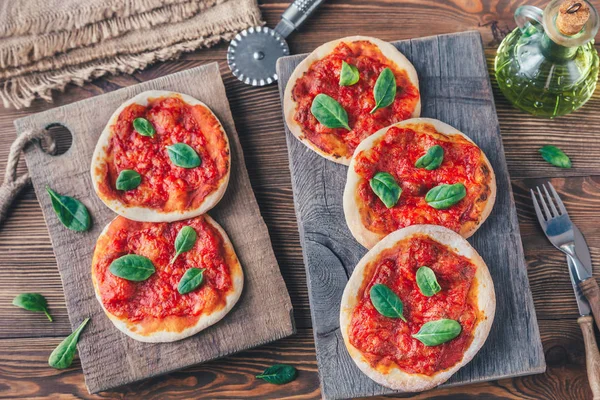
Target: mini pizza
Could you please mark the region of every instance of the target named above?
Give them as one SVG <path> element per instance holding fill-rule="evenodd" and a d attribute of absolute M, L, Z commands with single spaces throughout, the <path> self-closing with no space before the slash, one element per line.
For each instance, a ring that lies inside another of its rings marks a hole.
<path fill-rule="evenodd" d="M 496 194 L 496 185 L 494 172 L 486 156 L 472 140 L 451 126 L 434 119 L 420 118 L 404 121 L 383 129 L 372 135 L 358 146 L 349 168 L 343 199 L 345 218 L 350 230 L 359 243 L 368 248 L 372 247 L 386 235 L 401 228 L 415 224 L 431 224 L 445 226 L 466 238 L 472 235 L 488 217 L 494 205 Z"/>
<path fill-rule="evenodd" d="M 389 234 L 363 257 L 353 272 L 344 291 L 341 304 L 340 325 L 342 336 L 351 357 L 364 374 L 376 382 L 391 389 L 408 392 L 423 391 L 441 384 L 472 359 L 485 342 L 494 318 L 496 301 L 493 284 L 486 264 L 464 238 L 447 228 L 433 225 L 414 225 Z"/>
<path fill-rule="evenodd" d="M 385 126 L 410 118 L 419 116 L 421 107 L 417 73 L 407 58 L 391 44 L 372 37 L 352 36 L 326 43 L 316 49 L 297 66 L 289 80 L 284 93 L 283 105 L 286 124 L 293 135 L 310 148 L 324 157 L 335 162 L 348 165 L 355 149 L 362 140 Z"/>
<path fill-rule="evenodd" d="M 221 320 L 238 301 L 243 287 L 243 272 L 232 245 L 224 230 L 207 214 L 191 219 L 169 223 L 135 222 L 119 216 L 106 226 L 97 241 L 92 264 L 92 279 L 96 296 L 106 314 L 117 328 L 134 339 L 145 342 L 171 342 L 191 336 Z"/>
<path fill-rule="evenodd" d="M 220 122 L 205 104 L 187 95 L 165 91 L 148 91 L 140 94 L 126 102 L 113 114 L 99 139 L 92 159 L 91 172 L 94 189 L 102 201 L 115 212 L 132 220 L 154 222 L 169 222 L 194 217 L 204 213 L 216 205 L 224 194 L 228 184 L 231 166 L 230 152 L 228 138 Z"/>

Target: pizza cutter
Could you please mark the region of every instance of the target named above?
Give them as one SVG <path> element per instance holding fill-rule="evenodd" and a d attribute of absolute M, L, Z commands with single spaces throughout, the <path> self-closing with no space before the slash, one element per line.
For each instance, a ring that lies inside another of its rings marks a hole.
<path fill-rule="evenodd" d="M 307 19 L 318 7 L 325 0 L 294 0 L 292 4 L 285 10 L 280 21 L 274 29 L 258 26 L 249 28 L 236 35 L 229 45 L 227 56 L 227 62 L 234 76 L 244 83 L 256 86 L 263 86 L 277 81 L 276 66 L 277 59 L 283 56 L 289 55 L 289 48 L 285 39 Z"/>

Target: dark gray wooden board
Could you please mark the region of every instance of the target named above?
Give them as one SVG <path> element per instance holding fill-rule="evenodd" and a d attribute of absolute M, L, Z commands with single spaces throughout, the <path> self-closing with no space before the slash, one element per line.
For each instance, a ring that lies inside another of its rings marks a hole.
<path fill-rule="evenodd" d="M 516 211 L 481 38 L 477 31 L 400 41 L 392 43 L 414 64 L 418 74 L 422 99 L 422 116 L 440 119 L 462 131 L 474 140 L 488 156 L 496 174 L 498 192 L 495 206 L 488 220 L 469 241 L 486 261 L 494 281 L 497 300 L 496 316 L 487 342 L 473 360 L 453 376 L 445 385 L 456 385 L 545 372 L 545 362 L 527 274 Z M 350 398 L 395 393 L 377 384 L 361 373 L 348 354 L 339 329 L 339 313 L 342 294 L 349 277 L 366 250 L 354 240 L 345 222 L 342 203 L 347 167 L 325 160 L 297 140 L 286 128 L 286 133 L 296 212 L 307 275 L 311 311 L 322 392 L 325 399 Z M 296 55 L 279 59 L 277 67 L 281 97 L 292 72 L 306 55 Z"/>
<path fill-rule="evenodd" d="M 50 124 L 59 123 L 67 127 L 73 135 L 72 147 L 64 154 L 59 156 L 48 155 L 37 146 L 29 146 L 24 155 L 48 226 L 62 281 L 70 321 L 73 329 L 87 316 L 92 318 L 82 335 L 78 349 L 89 392 L 94 393 L 217 358 L 291 335 L 295 331 L 290 298 L 275 259 L 268 232 L 251 187 L 243 156 L 217 63 L 212 63 L 27 117 L 14 121 L 18 135 L 28 130 L 43 129 Z M 116 216 L 104 205 L 94 192 L 89 172 L 92 154 L 99 135 L 112 114 L 124 101 L 143 91 L 153 89 L 177 91 L 190 95 L 206 103 L 221 121 L 229 137 L 232 161 L 231 178 L 225 195 L 216 208 L 208 212 L 228 233 L 244 270 L 245 279 L 243 293 L 237 305 L 222 321 L 192 337 L 172 343 L 151 344 L 135 341 L 117 330 L 104 314 L 95 296 L 91 280 L 91 261 L 96 240 L 104 226 Z M 57 220 L 45 189 L 47 184 L 60 193 L 76 197 L 88 207 L 93 219 L 93 227 L 89 232 L 79 233 L 68 230 Z"/>

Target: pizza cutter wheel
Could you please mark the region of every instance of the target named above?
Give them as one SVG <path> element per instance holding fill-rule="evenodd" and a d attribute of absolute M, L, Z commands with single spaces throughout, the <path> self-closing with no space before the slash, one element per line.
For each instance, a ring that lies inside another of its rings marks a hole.
<path fill-rule="evenodd" d="M 309 17 L 324 0 L 295 0 L 284 12 L 281 20 L 274 29 L 258 26 L 249 28 L 237 34 L 230 44 L 227 53 L 227 59 L 228 65 L 234 75 L 242 82 L 255 86 L 263 86 L 277 81 L 276 66 L 277 59 L 283 56 L 289 55 L 289 48 L 285 39 Z"/>

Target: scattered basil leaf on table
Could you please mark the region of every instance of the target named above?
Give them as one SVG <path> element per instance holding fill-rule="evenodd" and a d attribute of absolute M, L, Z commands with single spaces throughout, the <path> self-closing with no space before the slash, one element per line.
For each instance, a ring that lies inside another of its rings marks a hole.
<path fill-rule="evenodd" d="M 461 183 L 454 184 L 441 184 L 429 190 L 425 197 L 426 202 L 432 207 L 436 209 L 446 209 L 457 203 L 466 196 L 466 187 Z"/>
<path fill-rule="evenodd" d="M 143 281 L 147 279 L 155 272 L 155 268 L 152 262 L 146 257 L 134 254 L 129 254 L 116 259 L 110 264 L 109 271 L 114 275 L 127 280 L 134 281 Z"/>
<path fill-rule="evenodd" d="M 416 277 L 416 282 L 422 294 L 427 297 L 430 297 L 437 293 L 441 291 L 441 287 L 437 281 L 436 276 L 433 270 L 426 266 L 422 266 L 417 270 Z"/>
<path fill-rule="evenodd" d="M 339 86 L 350 86 L 356 84 L 359 80 L 360 75 L 357 67 L 353 65 L 349 64 L 342 60 L 342 65 L 340 75 Z"/>
<path fill-rule="evenodd" d="M 203 273 L 205 269 L 194 268 L 190 268 L 185 272 L 180 281 L 178 285 L 178 292 L 181 294 L 186 294 L 194 290 L 199 287 L 203 280 Z"/>
<path fill-rule="evenodd" d="M 449 319 L 439 319 L 441 320 L 431 321 L 424 324 L 417 333 L 412 336 L 427 346 L 436 346 L 449 341 L 457 337 L 461 333 L 462 327 L 457 321 Z"/>
<path fill-rule="evenodd" d="M 12 304 L 15 306 L 20 307 L 28 311 L 43 312 L 51 322 L 53 321 L 51 316 L 48 311 L 46 298 L 40 294 L 36 293 L 23 293 L 16 296 L 13 300 Z"/>
<path fill-rule="evenodd" d="M 370 298 L 376 310 L 383 316 L 391 318 L 399 318 L 406 322 L 406 320 L 403 314 L 403 304 L 399 297 L 388 287 L 383 284 L 374 284 L 370 290 Z"/>
<path fill-rule="evenodd" d="M 76 350 L 76 346 L 80 335 L 85 326 L 89 322 L 90 318 L 86 318 L 77 329 L 61 342 L 52 352 L 48 360 L 48 364 L 52 367 L 58 369 L 64 369 L 69 367 L 73 360 Z"/>
<path fill-rule="evenodd" d="M 539 149 L 539 151 L 544 160 L 555 166 L 562 168 L 571 168 L 572 164 L 570 159 L 562 150 L 555 146 L 550 145 L 546 145 Z"/>
<path fill-rule="evenodd" d="M 289 365 L 283 364 L 276 364 L 272 366 L 267 368 L 263 373 L 256 376 L 258 378 L 265 380 L 266 382 L 279 385 L 288 383 L 294 380 L 297 375 L 297 371 L 295 367 Z"/>
<path fill-rule="evenodd" d="M 373 92 L 376 105 L 370 112 L 372 114 L 378 109 L 387 107 L 392 104 L 395 98 L 396 92 L 396 80 L 394 74 L 390 68 L 385 68 L 380 74 L 375 84 Z"/>
<path fill-rule="evenodd" d="M 444 155 L 444 150 L 440 145 L 436 145 L 431 147 L 427 150 L 426 154 L 421 157 L 416 161 L 415 166 L 417 168 L 423 168 L 427 170 L 433 170 L 439 167 L 442 163 Z"/>
<path fill-rule="evenodd" d="M 134 170 L 126 170 L 121 171 L 116 181 L 116 189 L 125 191 L 134 189 L 138 187 L 141 182 L 141 175 Z"/>
<path fill-rule="evenodd" d="M 197 239 L 197 233 L 192 227 L 188 226 L 184 226 L 178 233 L 175 240 L 175 249 L 176 253 L 170 263 L 173 264 L 176 260 L 178 256 L 182 253 L 189 251 L 194 245 Z"/>
<path fill-rule="evenodd" d="M 133 126 L 137 133 L 138 133 L 143 136 L 151 137 L 153 138 L 156 132 L 153 126 L 147 119 L 143 118 L 140 117 L 133 120 Z"/>
<path fill-rule="evenodd" d="M 184 168 L 193 168 L 197 167 L 201 165 L 201 159 L 193 148 L 188 145 L 184 143 L 177 143 L 167 147 L 168 154 L 171 162 L 177 166 Z"/>
<path fill-rule="evenodd" d="M 333 98 L 325 94 L 318 94 L 313 100 L 311 107 L 311 112 L 316 119 L 323 125 L 328 128 L 344 128 L 351 131 L 351 129 L 348 124 L 348 117 L 347 113 L 341 105 Z"/>
<path fill-rule="evenodd" d="M 370 181 L 370 185 L 373 191 L 380 199 L 388 209 L 396 205 L 402 192 L 402 190 L 391 174 L 384 172 L 379 172 L 373 176 Z"/>
<path fill-rule="evenodd" d="M 79 232 L 88 230 L 91 225 L 91 217 L 86 207 L 78 200 L 71 197 L 58 194 L 50 188 L 46 187 L 47 192 L 50 196 L 53 208 L 58 218 L 66 228 Z"/>

